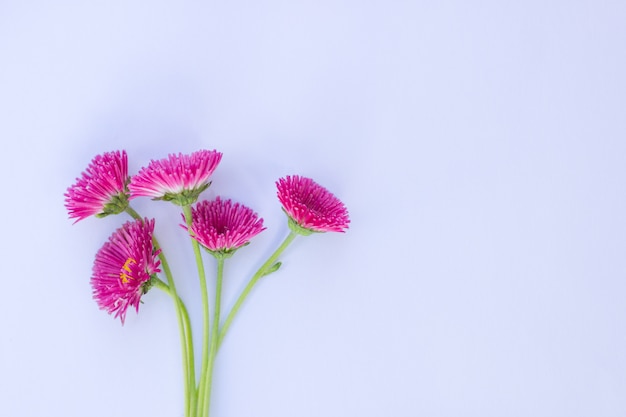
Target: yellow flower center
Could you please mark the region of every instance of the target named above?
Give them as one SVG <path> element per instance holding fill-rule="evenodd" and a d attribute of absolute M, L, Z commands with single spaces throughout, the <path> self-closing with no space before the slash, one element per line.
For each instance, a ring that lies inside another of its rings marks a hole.
<path fill-rule="evenodd" d="M 124 285 L 134 278 L 127 274 L 127 272 L 130 273 L 131 271 L 130 265 L 132 264 L 136 264 L 138 262 L 132 258 L 128 258 L 122 267 L 122 271 L 120 273 L 120 279 Z"/>

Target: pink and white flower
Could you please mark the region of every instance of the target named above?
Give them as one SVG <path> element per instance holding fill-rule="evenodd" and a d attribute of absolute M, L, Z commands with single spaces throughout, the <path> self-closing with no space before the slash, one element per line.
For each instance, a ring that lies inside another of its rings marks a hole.
<path fill-rule="evenodd" d="M 129 182 L 127 155 L 125 151 L 114 151 L 95 156 L 87 168 L 77 180 L 75 184 L 68 188 L 65 194 L 65 206 L 68 211 L 70 219 L 76 219 L 75 223 L 93 215 L 100 217 L 120 213 L 125 210 L 128 204 L 128 191 L 127 186 Z"/>
<path fill-rule="evenodd" d="M 201 201 L 192 208 L 191 236 L 210 252 L 214 254 L 228 254 L 249 243 L 252 238 L 264 230 L 263 221 L 252 209 L 238 203 L 234 203 L 229 199 L 225 201 L 218 197 L 213 201 Z"/>
<path fill-rule="evenodd" d="M 201 192 L 210 186 L 209 178 L 221 160 L 222 155 L 219 151 L 200 150 L 188 155 L 179 153 L 178 155 L 170 154 L 167 158 L 159 160 L 152 160 L 147 167 L 142 168 L 137 175 L 133 176 L 129 185 L 131 199 L 142 196 L 148 197 L 158 200 L 171 201 L 179 205 L 188 205 L 196 201 Z"/>
<path fill-rule="evenodd" d="M 145 219 L 128 222 L 114 232 L 98 252 L 95 258 L 91 280 L 94 298 L 101 309 L 113 314 L 115 318 L 120 317 L 122 324 L 124 323 L 127 310 L 132 306 L 138 312 L 141 297 L 149 289 L 151 276 L 160 272 L 158 256 L 160 252 L 153 244 L 154 220 Z"/>
<path fill-rule="evenodd" d="M 325 188 L 315 182 L 310 178 L 294 175 L 279 179 L 276 183 L 278 190 L 277 194 L 284 210 L 290 219 L 290 227 L 295 231 L 302 234 L 310 234 L 310 232 L 344 232 L 349 226 L 350 221 L 347 209 L 341 201 Z"/>

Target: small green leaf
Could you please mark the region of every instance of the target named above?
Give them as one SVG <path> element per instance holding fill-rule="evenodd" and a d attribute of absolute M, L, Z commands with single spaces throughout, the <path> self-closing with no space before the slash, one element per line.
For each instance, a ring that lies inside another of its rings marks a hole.
<path fill-rule="evenodd" d="M 274 264 L 264 272 L 262 276 L 265 276 L 277 271 L 281 266 L 282 264 L 282 262 L 277 262 Z"/>

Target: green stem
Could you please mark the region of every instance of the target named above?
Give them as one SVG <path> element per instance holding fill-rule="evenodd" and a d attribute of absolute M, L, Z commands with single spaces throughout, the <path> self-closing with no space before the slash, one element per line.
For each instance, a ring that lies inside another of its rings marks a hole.
<path fill-rule="evenodd" d="M 217 257 L 217 272 L 215 298 L 214 308 L 213 323 L 211 338 L 208 367 L 206 375 L 205 387 L 205 391 L 204 395 L 206 402 L 203 412 L 203 416 L 208 417 L 210 412 L 210 405 L 213 369 L 218 346 L 218 334 L 220 314 L 221 297 L 224 263 L 224 257 Z"/>
<path fill-rule="evenodd" d="M 191 417 L 196 416 L 196 410 L 197 396 L 195 378 L 194 348 L 193 343 L 192 331 L 190 319 L 188 311 L 185 305 L 180 297 L 178 297 L 178 301 L 185 326 L 186 346 L 186 350 L 188 357 L 188 371 L 187 380 L 189 381 L 187 397 L 189 403 L 188 410 L 188 415 Z"/>
<path fill-rule="evenodd" d="M 129 214 L 133 219 L 138 220 L 143 220 L 143 218 L 129 205 L 128 205 L 125 210 L 127 214 Z"/>
<path fill-rule="evenodd" d="M 237 300 L 227 317 L 221 329 L 217 343 L 218 350 L 224 338 L 231 325 L 233 320 L 251 291 L 260 278 L 266 275 L 275 264 L 278 258 L 294 239 L 298 234 L 291 230 L 289 234 L 275 251 L 259 269 L 254 275 L 248 283 Z"/>
<path fill-rule="evenodd" d="M 185 415 L 189 417 L 193 416 L 196 395 L 195 390 L 195 371 L 192 334 L 188 312 L 184 304 L 177 293 L 172 273 L 164 253 L 162 249 L 158 256 L 164 271 L 168 283 L 167 285 L 160 280 L 154 282 L 163 284 L 158 286 L 172 296 L 175 306 L 179 330 L 182 355 L 184 379 L 185 391 Z M 130 205 L 126 207 L 126 212 L 133 218 L 137 220 L 144 220 Z M 160 250 L 161 248 L 157 239 L 153 235 L 153 243 L 156 250 Z"/>
<path fill-rule="evenodd" d="M 156 287 L 162 290 L 172 297 L 177 308 L 177 316 L 181 316 L 182 323 L 179 327 L 182 347 L 184 353 L 183 358 L 183 368 L 185 384 L 185 394 L 186 416 L 192 416 L 195 410 L 191 407 L 195 404 L 195 383 L 190 386 L 188 381 L 196 379 L 193 373 L 193 351 L 190 322 L 187 310 L 183 302 L 167 284 L 155 276 L 152 279 L 152 284 Z M 189 369 L 188 364 L 191 364 L 191 374 Z M 186 356 L 187 352 L 191 355 Z"/>
<path fill-rule="evenodd" d="M 202 417 L 205 406 L 205 382 L 209 356 L 209 345 L 210 323 L 208 292 L 207 288 L 205 271 L 199 244 L 192 236 L 191 228 L 192 222 L 192 213 L 190 205 L 184 205 L 182 207 L 186 223 L 190 237 L 193 249 L 199 277 L 203 309 L 203 331 L 202 354 L 202 362 L 201 371 L 197 395 L 197 407 L 196 414 Z"/>

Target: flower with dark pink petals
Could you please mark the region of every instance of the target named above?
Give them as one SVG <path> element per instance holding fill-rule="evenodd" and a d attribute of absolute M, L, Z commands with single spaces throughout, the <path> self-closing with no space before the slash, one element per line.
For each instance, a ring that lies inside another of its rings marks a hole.
<path fill-rule="evenodd" d="M 276 184 L 278 190 L 277 194 L 284 210 L 290 219 L 289 224 L 291 229 L 295 232 L 306 235 L 316 232 L 344 232 L 348 227 L 350 222 L 347 210 L 343 203 L 329 191 L 309 178 L 296 175 L 279 179 Z"/>
<path fill-rule="evenodd" d="M 147 292 L 151 285 L 151 277 L 160 271 L 158 256 L 160 252 L 153 244 L 154 220 L 145 219 L 128 222 L 114 232 L 98 252 L 94 262 L 91 283 L 93 290 L 93 295 L 99 307 L 115 317 L 120 317 L 122 324 L 124 323 L 127 309 L 132 306 L 138 312 L 141 296 Z"/>
<path fill-rule="evenodd" d="M 191 204 L 196 201 L 199 195 L 210 186 L 209 178 L 212 174 L 221 160 L 222 155 L 219 151 L 200 150 L 188 155 L 179 153 L 178 155 L 170 154 L 167 158 L 150 162 L 148 166 L 141 169 L 138 174 L 132 177 L 129 187 L 131 199 L 142 196 L 149 197 L 155 200 L 166 200 L 182 206 Z"/>
<path fill-rule="evenodd" d="M 218 197 L 213 201 L 201 201 L 192 208 L 191 236 L 211 253 L 217 256 L 229 255 L 239 248 L 248 244 L 252 238 L 264 230 L 263 221 L 252 209 L 238 203 L 234 203 L 229 199 L 224 201 Z"/>
<path fill-rule="evenodd" d="M 69 187 L 65 195 L 65 205 L 68 211 L 70 219 L 76 219 L 75 223 L 93 215 L 97 217 L 104 217 L 111 214 L 118 214 L 125 210 L 128 205 L 128 187 L 129 180 L 127 155 L 125 151 L 115 151 L 96 156 L 73 186 Z"/>

